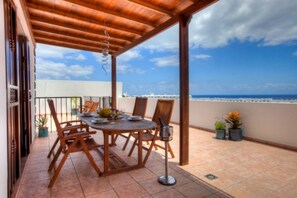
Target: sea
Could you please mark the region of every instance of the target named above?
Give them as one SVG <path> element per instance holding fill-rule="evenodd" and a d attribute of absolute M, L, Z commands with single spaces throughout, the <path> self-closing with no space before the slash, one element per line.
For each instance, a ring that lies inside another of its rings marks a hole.
<path fill-rule="evenodd" d="M 292 103 L 296 103 L 297 101 L 297 94 L 295 95 L 191 95 L 191 98 L 194 100 L 211 100 L 230 101 L 249 102 L 279 102 Z"/>

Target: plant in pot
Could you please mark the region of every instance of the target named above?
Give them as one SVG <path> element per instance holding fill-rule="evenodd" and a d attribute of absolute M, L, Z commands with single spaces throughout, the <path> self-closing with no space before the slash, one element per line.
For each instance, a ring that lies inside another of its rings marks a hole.
<path fill-rule="evenodd" d="M 219 139 L 226 139 L 226 124 L 224 120 L 217 120 L 214 125 L 215 126 L 216 134 L 216 138 Z"/>
<path fill-rule="evenodd" d="M 229 135 L 229 139 L 231 140 L 238 141 L 242 140 L 243 135 L 243 132 L 241 128 L 239 128 L 242 124 L 240 114 L 239 112 L 229 112 L 226 116 L 225 120 L 230 126 L 229 130 L 228 128 Z"/>
<path fill-rule="evenodd" d="M 36 124 L 38 128 L 38 137 L 47 137 L 48 135 L 48 127 L 46 125 L 48 120 L 47 117 L 43 116 L 40 117 L 36 119 Z"/>
<path fill-rule="evenodd" d="M 77 101 L 78 103 L 78 98 L 71 98 L 71 104 L 72 108 L 71 111 L 71 115 L 77 115 L 78 111 L 78 106 Z"/>

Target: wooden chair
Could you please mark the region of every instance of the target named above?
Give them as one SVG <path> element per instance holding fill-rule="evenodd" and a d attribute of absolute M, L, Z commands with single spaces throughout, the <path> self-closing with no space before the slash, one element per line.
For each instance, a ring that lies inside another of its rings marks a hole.
<path fill-rule="evenodd" d="M 99 104 L 99 102 L 93 102 L 93 103 L 90 109 L 89 108 L 89 112 L 92 112 L 97 111 Z"/>
<path fill-rule="evenodd" d="M 90 134 L 93 134 L 97 132 L 89 132 L 87 127 L 85 132 L 77 133 L 77 130 L 81 128 L 81 126 L 71 126 L 62 128 L 59 122 L 58 123 L 57 115 L 55 109 L 53 100 L 49 99 L 48 102 L 51 113 L 58 132 L 58 137 L 60 144 L 59 148 L 50 164 L 49 171 L 51 171 L 58 158 L 61 153 L 65 154 L 64 155 L 53 175 L 48 186 L 48 187 L 52 187 L 56 180 L 66 160 L 70 153 L 82 151 L 85 153 L 90 163 L 99 176 L 102 174 L 102 173 L 96 164 L 93 157 L 92 156 L 89 151 L 89 150 L 98 148 L 100 146 L 91 138 Z M 65 131 L 69 131 L 69 130 L 73 132 L 65 134 Z"/>
<path fill-rule="evenodd" d="M 151 142 L 149 146 L 149 148 L 143 147 L 143 149 L 147 150 L 147 153 L 144 159 L 143 163 L 145 164 L 147 161 L 151 152 L 153 147 L 157 148 L 158 147 L 164 149 L 166 149 L 164 147 L 157 144 L 156 143 L 157 140 L 160 140 L 160 136 L 159 138 L 158 134 L 160 126 L 159 118 L 161 118 L 161 119 L 165 125 L 169 125 L 171 118 L 173 108 L 174 104 L 174 100 L 164 100 L 158 99 L 156 107 L 152 121 L 156 122 L 157 126 L 158 127 L 154 130 L 149 130 L 145 132 L 144 132 L 142 141 L 147 141 Z M 131 134 L 133 135 L 131 136 L 135 138 L 135 140 L 128 155 L 130 157 L 135 147 L 138 143 L 138 135 L 136 134 Z M 171 147 L 169 143 L 168 145 L 168 149 L 170 153 L 172 158 L 174 158 L 175 157 Z"/>
<path fill-rule="evenodd" d="M 93 102 L 90 100 L 85 100 L 85 102 L 82 109 L 82 112 L 90 112 L 91 106 L 92 108 Z"/>
<path fill-rule="evenodd" d="M 144 118 L 145 116 L 147 105 L 148 98 L 144 97 L 136 97 L 133 111 L 132 115 L 142 116 L 140 117 Z M 123 150 L 125 150 L 130 140 L 132 133 L 129 133 L 128 137 L 123 134 L 118 134 L 122 137 L 127 138 L 127 139 L 122 149 Z M 118 136 L 115 137 L 115 138 L 116 139 Z"/>

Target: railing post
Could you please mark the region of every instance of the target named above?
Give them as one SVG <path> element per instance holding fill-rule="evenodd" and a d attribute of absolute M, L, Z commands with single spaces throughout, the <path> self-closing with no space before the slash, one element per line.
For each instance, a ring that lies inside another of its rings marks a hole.
<path fill-rule="evenodd" d="M 111 57 L 112 63 L 112 108 L 115 109 L 117 108 L 116 99 L 117 101 L 117 96 L 116 92 L 117 94 L 116 79 L 116 57 L 114 56 Z"/>

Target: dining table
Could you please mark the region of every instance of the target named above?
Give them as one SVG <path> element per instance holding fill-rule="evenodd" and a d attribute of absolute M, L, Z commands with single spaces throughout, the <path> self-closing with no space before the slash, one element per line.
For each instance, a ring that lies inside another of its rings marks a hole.
<path fill-rule="evenodd" d="M 79 114 L 78 117 L 79 119 L 91 127 L 95 129 L 103 131 L 103 145 L 98 147 L 98 151 L 103 159 L 103 164 L 104 164 L 102 176 L 105 176 L 144 167 L 142 156 L 142 141 L 138 141 L 138 151 L 137 164 L 130 165 L 123 159 L 114 151 L 110 147 L 116 145 L 112 137 L 117 134 L 128 133 L 134 132 L 138 134 L 138 139 L 141 140 L 143 135 L 144 131 L 156 128 L 156 123 L 145 119 L 136 120 L 130 119 L 131 117 L 126 114 L 121 114 L 115 118 L 111 119 L 109 118 L 105 121 L 107 122 L 97 123 L 93 121 L 98 117 L 98 114 L 95 113 L 91 114 Z M 111 136 L 111 143 L 109 140 Z"/>

